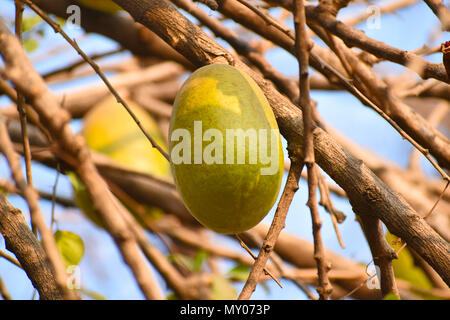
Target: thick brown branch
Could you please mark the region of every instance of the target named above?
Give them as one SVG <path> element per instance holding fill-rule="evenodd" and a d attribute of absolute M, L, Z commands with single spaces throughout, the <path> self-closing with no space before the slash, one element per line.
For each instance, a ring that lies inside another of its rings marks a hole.
<path fill-rule="evenodd" d="M 380 218 L 384 222 L 391 232 L 405 240 L 412 247 L 441 275 L 446 282 L 450 284 L 450 259 L 449 246 L 430 226 L 426 224 L 408 204 L 374 175 L 362 162 L 353 156 L 320 128 L 314 128 L 316 162 L 347 192 L 351 203 L 356 210 L 362 206 L 373 215 Z M 183 17 L 175 10 L 166 10 L 165 14 L 170 14 L 171 28 L 175 34 L 164 32 L 163 26 L 168 17 L 160 18 L 161 11 L 155 10 L 149 10 L 143 16 L 141 11 L 135 9 L 135 0 L 113 0 L 138 18 L 142 23 L 164 37 L 171 37 L 170 43 L 176 41 L 176 47 L 190 47 L 179 49 L 183 54 L 187 54 L 197 66 L 215 62 L 228 62 L 223 58 L 218 60 L 218 56 L 226 56 L 227 52 L 222 48 L 217 52 L 219 46 L 198 28 Z M 247 67 L 240 60 L 235 60 L 235 66 L 250 75 L 256 81 L 263 91 L 271 104 L 282 134 L 289 141 L 303 141 L 302 113 L 287 99 L 275 90 L 273 86 Z M 160 0 L 151 1 L 150 5 L 148 0 L 141 0 L 138 6 L 140 10 L 158 7 L 167 8 L 167 2 Z M 211 55 L 211 47 L 215 48 Z M 179 21 L 176 25 L 173 21 Z"/>
<path fill-rule="evenodd" d="M 440 20 L 442 27 L 443 30 L 450 31 L 450 12 L 448 8 L 445 5 L 442 0 L 424 0 L 424 1 L 438 18 Z"/>
<path fill-rule="evenodd" d="M 295 44 L 299 66 L 299 87 L 301 94 L 299 100 L 303 113 L 304 136 L 303 153 L 303 161 L 307 167 L 308 179 L 308 200 L 307 204 L 310 209 L 313 227 L 314 249 L 314 256 L 317 264 L 318 278 L 318 285 L 317 290 L 321 300 L 327 300 L 332 291 L 327 275 L 329 267 L 324 254 L 324 248 L 320 231 L 322 223 L 318 211 L 318 203 L 316 194 L 316 190 L 318 186 L 318 171 L 315 166 L 313 127 L 314 127 L 313 112 L 313 108 L 310 97 L 309 72 L 309 39 L 306 32 L 306 25 L 305 10 L 303 0 L 296 0 L 294 8 L 295 40 Z"/>
<path fill-rule="evenodd" d="M 121 210 L 128 214 L 126 210 L 111 193 L 96 169 L 92 161 L 90 152 L 82 138 L 74 135 L 69 125 L 70 117 L 66 111 L 61 108 L 57 99 L 48 89 L 42 79 L 33 68 L 29 60 L 25 55 L 21 46 L 5 25 L 0 22 L 0 52 L 4 59 L 6 66 L 5 75 L 23 94 L 39 115 L 42 122 L 48 129 L 54 140 L 62 151 L 70 155 L 76 163 L 75 168 L 78 175 L 82 180 L 94 202 L 94 206 L 120 249 L 124 259 L 130 267 L 140 287 L 147 298 L 160 298 L 160 294 L 153 290 L 155 286 L 148 266 L 141 256 L 134 236 L 123 219 L 115 213 Z"/>
<path fill-rule="evenodd" d="M 7 249 L 14 253 L 33 285 L 38 291 L 41 299 L 64 299 L 64 294 L 56 282 L 53 269 L 48 257 L 29 227 L 20 211 L 10 205 L 4 196 L 0 192 L 0 232 L 4 237 Z"/>
<path fill-rule="evenodd" d="M 67 276 L 65 268 L 55 243 L 52 231 L 46 224 L 43 213 L 40 208 L 39 203 L 39 196 L 33 187 L 28 185 L 22 173 L 19 157 L 15 151 L 12 143 L 10 139 L 5 125 L 2 118 L 0 120 L 0 150 L 5 155 L 13 177 L 19 190 L 22 192 L 30 210 L 31 222 L 33 229 L 39 232 L 42 239 L 42 244 L 51 263 L 55 274 L 56 282 L 63 293 L 66 299 L 77 299 L 78 295 L 67 288 Z M 2 39 L 1 31 L 2 25 L 0 21 L 0 52 Z"/>

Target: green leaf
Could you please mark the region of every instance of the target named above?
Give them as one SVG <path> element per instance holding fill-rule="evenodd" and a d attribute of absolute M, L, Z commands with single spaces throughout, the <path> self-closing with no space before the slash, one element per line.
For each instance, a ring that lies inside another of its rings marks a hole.
<path fill-rule="evenodd" d="M 82 258 L 84 254 L 84 244 L 81 238 L 76 234 L 69 231 L 65 231 L 59 230 L 54 233 L 56 245 L 61 255 L 66 268 L 71 265 L 78 265 Z"/>
<path fill-rule="evenodd" d="M 22 23 L 22 30 L 23 32 L 27 32 L 31 31 L 34 27 L 43 21 L 42 18 L 37 15 L 31 15 L 33 16 L 24 17 Z"/>
<path fill-rule="evenodd" d="M 39 46 L 39 42 L 33 38 L 27 38 L 23 40 L 23 46 L 26 52 L 30 53 L 36 50 Z"/>
<path fill-rule="evenodd" d="M 192 260 L 193 266 L 193 271 L 196 272 L 200 271 L 202 267 L 208 256 L 208 252 L 206 250 L 200 249 L 199 252 L 198 250 Z"/>
<path fill-rule="evenodd" d="M 215 274 L 213 277 L 211 287 L 211 295 L 212 299 L 217 300 L 232 300 L 237 298 L 237 292 L 233 287 L 230 282 L 224 275 L 220 274 Z"/>
<path fill-rule="evenodd" d="M 192 258 L 180 253 L 173 253 L 175 254 L 170 254 L 168 257 L 169 260 L 177 264 L 182 267 L 183 267 L 192 272 L 194 272 L 195 266 Z"/>
<path fill-rule="evenodd" d="M 8 196 L 9 193 L 7 189 L 5 188 L 0 187 L 0 193 L 4 195 L 5 197 Z"/>
<path fill-rule="evenodd" d="M 82 182 L 74 172 L 68 172 L 67 175 L 72 185 L 76 205 L 80 208 L 85 215 L 99 227 L 103 227 L 103 223 L 97 212 L 95 210 L 94 205 L 88 192 L 85 186 Z"/>
<path fill-rule="evenodd" d="M 102 295 L 98 293 L 85 288 L 82 288 L 78 290 L 80 291 L 80 292 L 89 297 L 90 297 L 95 300 L 106 300 L 106 298 Z"/>
<path fill-rule="evenodd" d="M 171 293 L 166 296 L 166 300 L 177 300 L 179 299 L 177 295 L 176 294 L 172 292 L 173 293 Z"/>
<path fill-rule="evenodd" d="M 250 271 L 250 267 L 246 265 L 242 264 L 237 264 L 237 265 L 228 271 L 226 275 L 228 276 L 230 280 L 242 281 L 246 281 L 248 278 Z"/>
<path fill-rule="evenodd" d="M 401 300 L 393 293 L 389 293 L 382 299 L 385 300 Z"/>
<path fill-rule="evenodd" d="M 425 272 L 419 267 L 414 264 L 414 258 L 406 246 L 398 255 L 398 259 L 394 259 L 392 263 L 394 271 L 394 274 L 397 278 L 402 279 L 419 288 L 426 289 L 430 289 L 434 287 Z M 402 244 L 398 240 L 399 238 L 389 232 L 386 234 L 386 238 L 389 244 L 397 251 L 399 250 Z"/>
<path fill-rule="evenodd" d="M 64 27 L 65 23 L 66 23 L 66 19 L 60 17 L 56 17 L 56 21 L 57 23 L 60 27 Z"/>
<path fill-rule="evenodd" d="M 189 257 L 183 254 L 178 253 L 170 254 L 168 257 L 169 260 L 176 263 L 192 272 L 196 272 L 200 271 L 203 264 L 208 255 L 208 253 L 204 250 L 198 250 L 194 257 Z"/>

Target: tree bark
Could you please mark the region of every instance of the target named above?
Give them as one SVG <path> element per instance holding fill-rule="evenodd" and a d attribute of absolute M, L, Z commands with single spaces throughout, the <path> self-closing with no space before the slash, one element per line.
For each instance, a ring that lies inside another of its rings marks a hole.
<path fill-rule="evenodd" d="M 404 240 L 430 264 L 440 275 L 446 283 L 450 286 L 450 247 L 411 207 L 408 203 L 386 185 L 360 160 L 355 157 L 336 142 L 333 138 L 317 126 L 314 131 L 316 161 L 322 169 L 346 191 L 353 209 L 357 214 L 373 216 L 382 220 L 390 231 Z M 235 57 L 231 58 L 230 54 L 200 29 L 177 11 L 171 4 L 164 0 L 144 0 L 140 1 L 130 0 L 113 0 L 132 15 L 134 19 L 152 30 L 195 65 L 200 66 L 213 63 L 230 63 L 239 69 L 249 74 L 258 84 L 265 94 L 271 105 L 283 136 L 289 141 L 296 141 L 303 142 L 302 112 L 284 96 L 279 93 L 272 84 L 268 82 Z"/>
<path fill-rule="evenodd" d="M 49 300 L 62 300 L 64 297 L 56 282 L 53 270 L 48 257 L 29 227 L 20 211 L 12 206 L 0 192 L 0 232 L 3 236 L 5 240 L 6 248 L 10 251 L 14 253 L 33 285 L 39 292 L 40 299 Z"/>

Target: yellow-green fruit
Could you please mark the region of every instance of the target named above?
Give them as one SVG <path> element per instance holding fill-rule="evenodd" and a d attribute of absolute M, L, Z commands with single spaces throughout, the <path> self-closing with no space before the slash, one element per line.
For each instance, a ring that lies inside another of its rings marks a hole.
<path fill-rule="evenodd" d="M 169 162 L 154 148 L 122 105 L 116 102 L 115 98 L 109 97 L 99 103 L 85 116 L 81 133 L 90 149 L 103 154 L 119 164 L 129 167 L 134 170 L 165 178 L 172 177 Z M 75 194 L 75 200 L 82 211 L 97 225 L 102 226 L 100 218 L 93 208 L 92 201 L 84 185 L 78 179 L 74 173 L 69 175 Z M 126 102 L 146 130 L 164 150 L 167 150 L 167 144 L 157 124 L 149 114 L 139 106 L 131 101 Z M 154 219 L 162 213 L 157 207 L 145 207 L 145 216 L 134 214 L 138 221 L 142 223 L 144 219 Z"/>
<path fill-rule="evenodd" d="M 85 137 L 87 145 L 93 150 L 106 155 L 118 163 L 128 166 L 135 170 L 163 177 L 170 177 L 170 166 L 167 160 L 161 155 L 159 151 L 152 147 L 150 143 L 123 106 L 117 102 L 114 98 L 108 97 L 98 104 L 86 115 L 81 133 Z M 133 112 L 147 131 L 163 149 L 167 149 L 165 141 L 158 125 L 148 113 L 135 103 L 131 101 L 127 101 L 128 105 Z"/>
<path fill-rule="evenodd" d="M 79 3 L 86 7 L 100 11 L 108 13 L 115 13 L 121 10 L 121 9 L 117 4 L 110 0 L 77 0 Z"/>
<path fill-rule="evenodd" d="M 276 200 L 280 187 L 283 170 L 283 152 L 278 128 L 274 115 L 266 98 L 256 83 L 247 75 L 232 66 L 221 64 L 214 64 L 197 69 L 186 81 L 176 96 L 169 131 L 169 145 L 172 171 L 177 188 L 191 214 L 203 225 L 217 232 L 232 234 L 242 232 L 251 228 L 260 222 L 269 211 Z"/>

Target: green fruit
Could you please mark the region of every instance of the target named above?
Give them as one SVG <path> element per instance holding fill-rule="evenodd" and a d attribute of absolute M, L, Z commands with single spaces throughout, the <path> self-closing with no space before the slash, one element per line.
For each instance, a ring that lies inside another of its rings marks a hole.
<path fill-rule="evenodd" d="M 80 236 L 72 232 L 68 231 L 59 230 L 54 233 L 55 242 L 58 250 L 62 257 L 62 259 L 66 268 L 72 265 L 78 265 L 82 258 L 84 254 L 84 244 Z"/>
<path fill-rule="evenodd" d="M 148 140 L 128 113 L 125 108 L 112 97 L 108 97 L 96 105 L 85 117 L 82 132 L 87 144 L 91 149 L 108 156 L 115 161 L 136 170 L 162 177 L 170 177 L 170 166 L 167 160 L 161 155 L 159 151 L 152 147 Z M 131 101 L 127 101 L 127 104 L 148 132 L 163 149 L 167 150 L 166 142 L 157 124 L 149 114 L 138 105 Z"/>
<path fill-rule="evenodd" d="M 185 82 L 176 97 L 169 130 L 171 163 L 172 171 L 177 188 L 191 214 L 203 225 L 219 233 L 235 234 L 249 229 L 259 223 L 270 210 L 277 198 L 282 178 L 284 157 L 278 128 L 274 115 L 266 98 L 256 83 L 247 75 L 232 66 L 221 64 L 214 64 L 197 69 Z"/>
<path fill-rule="evenodd" d="M 113 98 L 109 97 L 100 102 L 90 111 L 85 116 L 81 133 L 90 149 L 105 155 L 115 162 L 135 170 L 164 178 L 171 178 L 170 163 L 154 148 L 122 105 Z M 73 187 L 77 204 L 88 217 L 98 225 L 102 226 L 100 218 L 93 208 L 93 204 L 85 187 L 74 174 L 68 174 Z M 163 149 L 167 151 L 167 145 L 158 125 L 148 113 L 139 106 L 131 101 L 127 101 L 128 105 L 147 131 Z M 153 219 L 163 214 L 158 208 L 145 206 L 145 218 Z M 143 215 L 134 214 L 136 218 L 142 223 Z"/>
<path fill-rule="evenodd" d="M 425 271 L 414 263 L 414 258 L 410 251 L 409 251 L 407 247 L 401 250 L 398 255 L 398 259 L 392 260 L 392 264 L 394 272 L 395 277 L 406 281 L 410 283 L 414 286 L 420 288 L 430 290 L 433 286 Z M 402 244 L 399 240 L 399 238 L 392 234 L 387 231 L 386 236 L 387 240 L 396 251 L 400 249 Z"/>
<path fill-rule="evenodd" d="M 108 13 L 115 13 L 121 10 L 122 10 L 117 4 L 110 0 L 76 0 L 84 6 L 89 8 Z"/>

